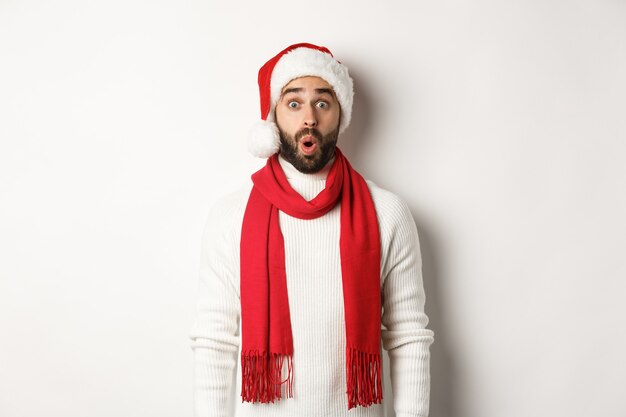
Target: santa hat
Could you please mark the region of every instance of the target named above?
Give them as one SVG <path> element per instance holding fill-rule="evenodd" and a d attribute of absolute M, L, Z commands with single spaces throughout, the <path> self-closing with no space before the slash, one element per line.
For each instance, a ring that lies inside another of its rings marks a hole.
<path fill-rule="evenodd" d="M 274 119 L 274 109 L 283 87 L 295 78 L 307 76 L 316 76 L 322 78 L 332 86 L 342 111 L 339 129 L 340 134 L 348 127 L 351 120 L 353 97 L 353 81 L 349 75 L 347 67 L 333 57 L 332 53 L 325 47 L 306 43 L 299 43 L 287 47 L 263 65 L 259 70 L 258 77 L 261 111 L 261 119 L 252 130 L 249 138 L 248 149 L 255 156 L 262 158 L 268 158 L 279 150 L 280 142 L 279 131 Z"/>

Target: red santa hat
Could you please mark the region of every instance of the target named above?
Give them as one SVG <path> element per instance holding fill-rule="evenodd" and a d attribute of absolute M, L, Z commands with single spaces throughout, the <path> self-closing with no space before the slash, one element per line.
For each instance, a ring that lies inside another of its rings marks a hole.
<path fill-rule="evenodd" d="M 352 111 L 353 97 L 353 80 L 349 75 L 347 67 L 333 57 L 332 53 L 326 47 L 305 43 L 300 43 L 289 46 L 272 58 L 261 67 L 258 74 L 258 80 L 260 96 L 261 119 L 252 130 L 249 138 L 248 149 L 255 156 L 262 158 L 268 158 L 279 150 L 280 142 L 279 132 L 274 117 L 274 109 L 283 87 L 293 79 L 306 76 L 316 76 L 322 78 L 332 86 L 342 111 L 339 129 L 340 134 L 350 125 Z"/>

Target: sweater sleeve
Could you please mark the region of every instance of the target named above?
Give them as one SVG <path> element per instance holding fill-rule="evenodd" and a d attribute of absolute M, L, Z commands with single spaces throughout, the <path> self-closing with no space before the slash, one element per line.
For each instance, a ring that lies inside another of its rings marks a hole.
<path fill-rule="evenodd" d="M 409 208 L 403 200 L 394 195 L 386 202 L 385 212 L 386 226 L 381 240 L 386 243 L 386 254 L 383 258 L 383 269 L 382 300 L 383 310 L 381 335 L 384 349 L 388 351 L 390 362 L 391 385 L 393 392 L 396 417 L 428 417 L 430 389 L 429 348 L 434 339 L 434 333 L 426 327 L 429 322 L 424 310 L 425 298 L 422 276 L 422 262 L 417 229 Z"/>
<path fill-rule="evenodd" d="M 194 360 L 193 386 L 194 398 L 194 417 L 231 417 L 233 413 L 234 380 L 239 342 L 239 325 L 240 307 L 238 286 L 235 281 L 237 274 L 238 242 L 235 238 L 236 232 L 232 218 L 233 206 L 222 200 L 212 208 L 205 226 L 202 238 L 197 303 L 197 315 L 190 334 Z"/>

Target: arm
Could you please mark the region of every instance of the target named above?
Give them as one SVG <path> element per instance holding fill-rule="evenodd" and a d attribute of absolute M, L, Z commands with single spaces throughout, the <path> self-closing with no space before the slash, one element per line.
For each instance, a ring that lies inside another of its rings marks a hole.
<path fill-rule="evenodd" d="M 430 358 L 429 347 L 433 340 L 434 333 L 426 327 L 429 321 L 424 311 L 425 297 L 422 279 L 422 264 L 419 240 L 416 226 L 408 207 L 401 199 L 395 198 L 387 217 L 389 223 L 384 240 L 388 241 L 386 261 L 383 270 L 383 312 L 382 319 L 383 329 L 381 335 L 384 349 L 389 352 L 391 381 L 394 398 L 394 409 L 397 417 L 428 417 L 430 387 L 430 373 L 429 366 Z"/>
<path fill-rule="evenodd" d="M 240 305 L 238 289 L 235 285 L 236 263 L 238 259 L 237 249 L 238 241 L 234 241 L 234 227 L 227 214 L 228 208 L 218 205 L 211 210 L 203 233 L 197 304 L 197 316 L 190 334 L 191 344 L 194 354 L 194 417 L 232 417 L 234 370 L 235 372 L 239 343 L 239 323 Z"/>

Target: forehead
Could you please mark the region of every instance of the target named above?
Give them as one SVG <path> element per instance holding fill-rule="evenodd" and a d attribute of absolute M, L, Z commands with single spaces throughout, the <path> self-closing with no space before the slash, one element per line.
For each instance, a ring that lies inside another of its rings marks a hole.
<path fill-rule="evenodd" d="M 303 77 L 295 78 L 288 83 L 282 88 L 281 93 L 282 94 L 289 89 L 299 88 L 303 90 L 303 91 L 308 90 L 325 89 L 329 89 L 334 92 L 331 85 L 323 79 L 319 77 L 315 76 L 305 76 Z"/>

